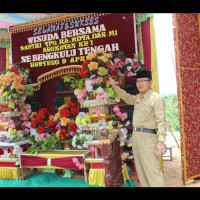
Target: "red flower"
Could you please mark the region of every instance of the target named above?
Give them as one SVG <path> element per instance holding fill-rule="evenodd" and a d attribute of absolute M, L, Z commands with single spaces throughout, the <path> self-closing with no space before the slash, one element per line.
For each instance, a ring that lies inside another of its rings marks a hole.
<path fill-rule="evenodd" d="M 70 130 L 70 131 L 74 131 L 74 133 L 77 129 L 77 125 L 74 123 L 70 124 L 68 126 Z"/>
<path fill-rule="evenodd" d="M 52 132 L 54 135 L 57 131 L 56 127 L 54 127 L 49 131 Z"/>
<path fill-rule="evenodd" d="M 32 120 L 31 123 L 31 128 L 36 128 L 37 122 L 36 120 Z"/>
<path fill-rule="evenodd" d="M 45 126 L 39 126 L 38 129 L 39 134 L 40 133 L 44 133 L 45 129 Z"/>
<path fill-rule="evenodd" d="M 85 60 L 82 64 L 82 69 L 84 69 L 85 65 L 90 63 L 90 61 L 89 60 Z"/>
<path fill-rule="evenodd" d="M 70 134 L 67 130 L 65 133 L 65 138 L 69 138 L 70 136 Z"/>
<path fill-rule="evenodd" d="M 69 110 L 65 107 L 61 109 L 60 112 L 60 116 L 63 117 L 69 117 L 70 115 L 70 114 Z"/>
<path fill-rule="evenodd" d="M 10 69 L 11 71 L 18 72 L 18 69 L 14 66 L 13 65 Z"/>
<path fill-rule="evenodd" d="M 69 138 L 70 137 L 70 133 L 65 129 L 61 129 L 60 133 L 61 135 L 62 133 L 65 138 Z"/>
<path fill-rule="evenodd" d="M 76 107 L 76 104 L 73 102 L 69 102 L 68 105 L 68 107 Z"/>
<path fill-rule="evenodd" d="M 65 139 L 64 135 L 60 130 L 59 137 L 60 141 L 63 141 Z"/>
<path fill-rule="evenodd" d="M 49 117 L 49 114 L 47 108 L 41 108 L 38 113 L 37 115 L 37 119 L 44 120 L 44 119 L 47 113 L 47 117 Z"/>
<path fill-rule="evenodd" d="M 48 122 L 47 120 L 46 126 L 47 128 L 55 126 L 55 122 L 53 120 L 49 120 Z"/>
<path fill-rule="evenodd" d="M 85 77 L 89 72 L 90 74 L 90 70 L 89 69 L 83 70 L 85 69 L 81 69 L 80 75 L 82 78 L 86 78 Z"/>
<path fill-rule="evenodd" d="M 26 80 L 23 78 L 21 82 L 22 82 L 23 86 L 24 85 L 26 84 Z"/>
<path fill-rule="evenodd" d="M 79 112 L 79 109 L 76 107 L 72 107 L 70 111 L 72 115 L 77 116 Z"/>
<path fill-rule="evenodd" d="M 36 125 L 42 123 L 43 121 L 43 119 L 40 119 L 38 115 L 35 120 L 36 121 Z"/>

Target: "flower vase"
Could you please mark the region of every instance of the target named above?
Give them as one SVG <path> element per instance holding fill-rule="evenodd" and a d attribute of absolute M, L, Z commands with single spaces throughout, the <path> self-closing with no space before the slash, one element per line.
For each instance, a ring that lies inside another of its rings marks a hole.
<path fill-rule="evenodd" d="M 67 150 L 71 150 L 72 146 L 71 143 L 65 142 L 64 143 L 64 149 Z"/>

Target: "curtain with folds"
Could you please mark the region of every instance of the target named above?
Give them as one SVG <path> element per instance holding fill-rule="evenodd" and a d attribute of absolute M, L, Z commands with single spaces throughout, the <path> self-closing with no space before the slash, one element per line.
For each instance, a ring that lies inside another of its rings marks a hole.
<path fill-rule="evenodd" d="M 156 47 L 155 40 L 155 36 L 154 23 L 153 14 L 151 13 L 138 13 L 136 14 L 137 22 L 138 38 L 139 54 L 144 61 L 146 70 L 151 70 L 152 72 L 153 85 L 152 86 L 153 90 L 159 93 L 159 87 L 157 61 Z"/>
<path fill-rule="evenodd" d="M 9 52 L 10 44 L 9 35 L 7 29 L 0 29 L 0 72 L 5 70 L 9 68 Z"/>
<path fill-rule="evenodd" d="M 199 149 L 200 139 L 199 135 L 200 125 L 200 83 L 200 14 L 196 13 L 175 13 L 173 17 L 175 28 L 176 59 L 176 69 L 177 91 L 178 100 L 179 116 L 180 129 L 181 149 L 181 157 L 182 177 L 183 181 L 185 181 L 199 177 L 200 177 L 200 153 Z"/>

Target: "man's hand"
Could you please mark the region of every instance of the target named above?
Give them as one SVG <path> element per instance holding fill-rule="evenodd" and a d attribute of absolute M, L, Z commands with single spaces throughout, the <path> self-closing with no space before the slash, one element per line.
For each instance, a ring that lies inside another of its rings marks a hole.
<path fill-rule="evenodd" d="M 159 154 L 159 155 L 163 155 L 167 152 L 167 148 L 165 144 L 163 142 L 159 141 L 158 142 L 156 147 Z"/>
<path fill-rule="evenodd" d="M 117 86 L 114 80 L 110 77 L 108 80 L 108 83 L 112 85 L 113 87 Z"/>

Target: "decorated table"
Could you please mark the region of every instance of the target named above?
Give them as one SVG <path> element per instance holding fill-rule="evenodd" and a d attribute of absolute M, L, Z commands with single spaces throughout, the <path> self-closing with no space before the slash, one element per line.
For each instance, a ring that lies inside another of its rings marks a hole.
<path fill-rule="evenodd" d="M 87 168 L 82 160 L 90 156 L 90 151 L 88 150 L 59 150 L 47 151 L 39 150 L 36 155 L 34 154 L 29 154 L 26 152 L 20 155 L 20 166 L 22 170 L 22 177 L 23 181 L 25 179 L 24 168 L 40 168 L 59 169 L 63 169 L 80 170 L 84 170 L 85 181 L 87 184 Z"/>
<path fill-rule="evenodd" d="M 14 143 L 12 143 L 0 142 L 0 149 L 5 153 L 1 155 L 0 156 L 0 179 L 9 179 L 16 180 L 21 179 L 22 176 L 20 167 L 19 163 L 19 159 L 17 155 L 21 152 L 28 147 L 28 140 L 24 140 Z M 13 155 L 13 151 L 18 151 L 17 153 Z"/>

